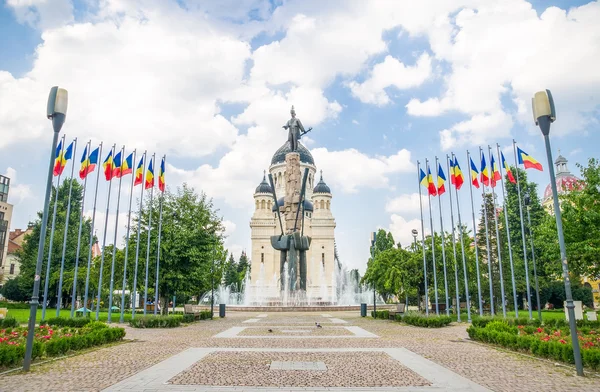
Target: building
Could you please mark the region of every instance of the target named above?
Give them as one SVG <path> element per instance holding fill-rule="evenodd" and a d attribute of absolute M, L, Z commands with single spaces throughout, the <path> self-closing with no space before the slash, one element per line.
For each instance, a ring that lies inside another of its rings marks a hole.
<path fill-rule="evenodd" d="M 559 150 L 559 155 L 554 162 L 555 168 L 555 175 L 558 194 L 564 194 L 580 186 L 580 179 L 569 172 L 568 165 L 567 166 L 568 160 L 561 155 Z M 553 200 L 552 189 L 550 184 L 548 184 L 545 189 L 542 201 L 542 205 L 546 208 L 549 213 L 553 214 L 553 207 L 554 209 Z"/>
<path fill-rule="evenodd" d="M 0 175 L 0 284 L 1 286 L 6 279 L 4 273 L 7 268 L 7 260 L 9 248 L 9 238 L 10 224 L 12 216 L 13 206 L 8 203 L 8 197 L 10 185 L 10 178 Z M 9 270 L 10 266 L 8 266 Z"/>
<path fill-rule="evenodd" d="M 20 262 L 17 256 L 17 252 L 22 249 L 23 244 L 27 236 L 32 233 L 33 229 L 30 225 L 26 230 L 17 229 L 9 232 L 8 249 L 6 261 L 2 268 L 3 270 L 4 282 L 17 276 L 20 272 Z"/>
<path fill-rule="evenodd" d="M 307 297 L 314 300 L 329 301 L 335 282 L 335 267 L 334 230 L 336 226 L 335 220 L 331 212 L 332 194 L 330 189 L 326 184 L 321 173 L 318 181 L 315 185 L 317 169 L 313 158 L 308 149 L 299 143 L 297 151 L 300 155 L 301 172 L 308 168 L 308 176 L 306 184 L 306 201 L 304 207 L 304 234 L 312 238 L 310 249 L 307 253 Z M 281 233 L 271 187 L 265 175 L 254 193 L 255 209 L 250 222 L 252 247 L 251 256 L 251 281 L 254 288 L 260 287 L 262 297 L 267 291 L 270 298 L 278 296 L 280 255 L 271 245 L 270 237 Z M 272 175 L 278 204 L 283 204 L 283 198 L 285 194 L 286 170 L 285 156 L 292 151 L 288 140 L 273 155 L 268 172 Z"/>

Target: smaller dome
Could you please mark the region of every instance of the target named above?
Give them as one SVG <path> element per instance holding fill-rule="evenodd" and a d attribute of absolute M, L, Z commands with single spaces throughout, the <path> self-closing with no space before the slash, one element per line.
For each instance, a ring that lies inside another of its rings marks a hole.
<path fill-rule="evenodd" d="M 320 176 L 320 180 L 313 190 L 313 193 L 329 193 L 330 195 L 331 191 L 330 188 L 327 186 L 323 179 L 322 172 L 321 170 Z"/>
<path fill-rule="evenodd" d="M 259 184 L 255 191 L 255 193 L 267 193 L 272 194 L 273 192 L 273 190 L 269 183 L 266 180 L 266 173 L 264 173 L 262 182 Z"/>
<path fill-rule="evenodd" d="M 571 191 L 575 189 L 581 189 L 582 185 L 579 178 L 575 176 L 571 175 L 565 175 L 561 176 L 557 176 L 556 181 L 557 186 L 557 190 L 559 194 L 563 194 Z M 552 189 L 550 184 L 548 184 L 545 189 L 544 194 L 544 201 L 552 198 Z"/>
<path fill-rule="evenodd" d="M 309 212 L 313 212 L 314 211 L 314 207 L 312 203 L 308 200 L 305 199 L 304 202 L 304 210 Z M 283 198 L 279 198 L 277 202 L 277 205 L 273 205 L 272 210 L 272 212 L 276 212 L 277 206 L 282 207 L 284 206 L 284 198 L 282 197 Z"/>

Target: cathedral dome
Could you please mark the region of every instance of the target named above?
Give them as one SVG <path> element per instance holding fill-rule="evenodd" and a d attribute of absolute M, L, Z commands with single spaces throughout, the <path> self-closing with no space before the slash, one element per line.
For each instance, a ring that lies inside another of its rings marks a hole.
<path fill-rule="evenodd" d="M 575 189 L 581 189 L 581 183 L 579 178 L 570 173 L 567 164 L 568 160 L 559 153 L 559 155 L 554 163 L 555 166 L 557 190 L 559 194 L 567 193 Z M 543 200 L 546 201 L 552 199 L 552 189 L 550 183 L 545 188 Z"/>
<path fill-rule="evenodd" d="M 313 190 L 313 193 L 329 193 L 330 195 L 331 191 L 330 188 L 327 186 L 323 179 L 322 172 L 321 170 L 320 180 Z"/>
<path fill-rule="evenodd" d="M 267 193 L 272 194 L 273 192 L 273 190 L 269 183 L 266 180 L 266 173 L 265 175 L 264 173 L 262 182 L 259 184 L 255 191 L 255 193 Z"/>
<path fill-rule="evenodd" d="M 271 163 L 273 165 L 280 163 L 284 163 L 285 161 L 286 154 L 292 152 L 290 142 L 286 141 L 275 153 L 272 158 Z M 302 163 L 314 165 L 314 160 L 311 154 L 308 149 L 299 142 L 298 143 L 298 149 L 297 151 L 300 155 L 300 160 Z"/>
<path fill-rule="evenodd" d="M 314 208 L 313 203 L 306 199 L 304 201 L 304 210 L 309 212 L 313 212 Z M 277 206 L 282 207 L 284 206 L 284 199 L 283 197 L 278 199 L 277 204 L 278 205 L 273 205 L 272 210 L 272 212 L 276 212 L 277 208 Z"/>

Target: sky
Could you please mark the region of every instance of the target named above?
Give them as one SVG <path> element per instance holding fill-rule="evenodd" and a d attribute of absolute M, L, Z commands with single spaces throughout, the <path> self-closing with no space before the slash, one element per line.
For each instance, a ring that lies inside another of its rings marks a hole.
<path fill-rule="evenodd" d="M 531 96 L 538 90 L 551 89 L 558 115 L 551 131 L 552 151 L 567 157 L 572 173 L 579 175 L 576 165 L 598 155 L 600 121 L 600 3 L 583 1 L 466 0 L 376 1 L 186 0 L 0 0 L 0 172 L 12 178 L 9 202 L 15 206 L 11 228 L 24 228 L 42 208 L 52 133 L 45 111 L 48 91 L 54 84 L 69 90 L 69 109 L 63 131 L 68 141 L 76 137 L 79 143 L 75 161 L 79 162 L 84 142 L 103 143 L 105 153 L 112 145 L 167 156 L 166 185 L 173 189 L 185 182 L 212 198 L 226 226 L 226 246 L 236 255 L 251 248 L 249 222 L 253 212 L 253 193 L 277 148 L 288 138 L 281 126 L 288 120 L 291 104 L 306 127 L 315 129 L 304 139 L 333 194 L 332 209 L 337 224 L 335 235 L 340 258 L 347 267 L 364 271 L 369 254 L 369 233 L 380 228 L 390 231 L 404 247 L 412 241 L 411 229 L 421 231 L 416 161 L 442 159 L 454 152 L 467 176 L 466 150 L 473 152 L 478 160 L 478 149 L 499 144 L 510 165 L 514 164 L 512 140 L 547 167 L 543 137 L 532 121 Z M 101 179 L 98 193 L 97 234 L 102 239 L 108 184 Z M 117 237 L 125 235 L 129 184 L 122 190 Z M 468 186 L 459 191 L 463 223 L 472 226 Z M 108 221 L 107 245 L 115 233 L 116 197 L 113 190 Z M 548 170 L 528 173 L 542 194 L 549 180 Z M 451 230 L 447 192 L 441 199 L 445 229 Z M 434 230 L 440 231 L 438 198 L 432 200 Z M 424 197 L 425 232 L 430 233 L 428 204 Z M 85 213 L 91 215 L 92 197 L 86 198 Z M 474 200 L 477 210 L 482 198 L 478 190 Z"/>

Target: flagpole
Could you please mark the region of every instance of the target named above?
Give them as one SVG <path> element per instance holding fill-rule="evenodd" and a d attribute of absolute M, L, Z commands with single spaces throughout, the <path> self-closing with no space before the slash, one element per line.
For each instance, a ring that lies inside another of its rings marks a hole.
<path fill-rule="evenodd" d="M 42 305 L 42 314 L 41 321 L 45 320 L 46 309 L 48 302 L 49 276 L 50 277 L 52 255 L 54 234 L 55 228 L 57 209 L 59 191 L 60 183 L 62 172 L 58 175 L 55 196 L 55 201 L 53 209 L 52 224 L 51 226 L 50 237 L 47 266 L 46 269 L 45 281 L 44 290 L 44 301 Z M 60 152 L 61 159 L 64 152 L 65 136 L 63 134 L 61 148 L 61 154 Z"/>
<path fill-rule="evenodd" d="M 119 171 L 119 181 L 117 201 L 116 211 L 115 226 L 112 257 L 111 270 L 109 289 L 109 298 L 108 313 L 107 322 L 111 324 L 112 318 L 112 305 L 114 286 L 114 273 L 116 257 L 117 250 L 118 228 L 119 213 L 120 201 L 120 196 L 122 184 L 123 169 L 123 165 L 126 158 L 123 145 L 121 152 L 121 159 Z"/>
<path fill-rule="evenodd" d="M 162 215 L 163 207 L 164 191 L 163 191 L 160 198 L 159 205 L 160 203 L 159 212 L 158 240 L 157 253 L 156 270 L 155 293 L 155 298 L 154 315 L 156 315 L 159 301 L 159 290 L 158 286 L 159 280 L 160 255 L 161 234 L 162 226 Z M 166 164 L 166 155 L 164 155 L 161 164 L 161 168 L 159 168 L 159 176 L 160 176 L 162 168 L 163 161 Z"/>
<path fill-rule="evenodd" d="M 504 181 L 504 177 L 502 174 L 502 168 L 500 168 L 502 190 L 503 200 L 503 204 L 504 212 L 508 246 L 509 252 L 509 259 L 510 263 L 511 277 L 513 293 L 515 315 L 518 319 L 518 304 L 514 271 L 514 267 L 510 234 L 510 231 L 508 217 L 508 207 L 507 194 L 505 190 Z M 497 152 L 498 160 L 501 161 L 501 156 L 499 146 L 497 142 Z M 502 164 L 498 165 L 502 167 Z"/>
<path fill-rule="evenodd" d="M 135 313 L 137 305 L 136 303 L 137 297 L 137 287 L 138 265 L 140 242 L 141 221 L 143 202 L 144 188 L 145 190 L 144 178 L 146 169 L 147 151 L 145 151 L 143 155 L 142 174 L 141 192 L 140 199 L 140 203 L 138 217 L 137 239 L 136 244 L 135 264 L 134 273 L 134 278 L 132 290 L 133 290 L 133 298 L 132 315 L 132 319 L 136 318 L 135 317 Z"/>
<path fill-rule="evenodd" d="M 72 164 L 72 169 L 70 179 L 69 194 L 66 214 L 62 253 L 59 279 L 58 294 L 56 310 L 56 317 L 60 317 L 60 312 L 62 297 L 62 290 L 65 258 L 69 224 L 69 220 L 71 207 L 71 201 L 73 180 L 75 161 L 76 150 L 77 144 L 77 138 L 75 138 L 73 142 L 73 149 L 71 158 Z"/>
<path fill-rule="evenodd" d="M 81 205 L 81 210 L 79 223 L 78 234 L 77 247 L 75 260 L 74 273 L 72 294 L 71 307 L 70 318 L 73 318 L 75 310 L 76 294 L 77 277 L 79 260 L 80 252 L 81 239 L 83 218 L 85 202 L 87 181 L 87 173 L 84 179 L 82 198 Z M 84 152 L 87 160 L 90 153 L 91 145 L 91 139 L 87 144 Z"/>
<path fill-rule="evenodd" d="M 425 246 L 424 222 L 423 215 L 422 198 L 421 194 L 420 173 L 420 163 L 421 162 L 417 161 L 417 168 L 419 197 L 421 226 L 422 242 L 423 263 L 424 279 L 425 303 L 426 315 L 429 315 L 429 300 L 428 295 L 427 272 L 427 266 Z"/>
<path fill-rule="evenodd" d="M 150 245 L 152 225 L 152 211 L 153 195 L 154 183 L 151 188 L 149 210 L 148 236 L 147 243 L 147 249 L 145 269 L 145 282 L 144 303 L 143 314 L 146 315 L 147 309 L 146 311 L 147 297 L 148 285 L 149 265 L 150 249 Z M 155 157 L 154 153 L 151 161 L 153 164 L 153 171 L 156 166 Z"/>
<path fill-rule="evenodd" d="M 527 254 L 527 247 L 526 243 L 525 234 L 523 212 L 519 178 L 519 171 L 516 148 L 516 142 L 513 138 L 513 147 L 515 162 L 518 197 L 520 217 L 522 237 L 523 247 L 524 262 L 526 283 L 527 289 L 527 297 L 529 318 L 532 319 L 531 296 L 529 276 Z M 538 309 L 540 309 L 539 298 L 539 293 L 536 287 L 536 291 L 538 296 Z M 535 263 L 534 266 L 535 269 Z M 537 274 L 536 277 L 537 280 Z"/>
<path fill-rule="evenodd" d="M 500 280 L 501 296 L 502 303 L 503 317 L 506 318 L 506 299 L 505 295 L 502 264 L 501 249 L 501 244 L 498 223 L 496 207 L 496 196 L 495 191 L 493 186 L 490 186 L 492 193 L 492 198 L 494 211 L 493 212 L 495 227 L 498 258 Z M 491 167 L 490 178 L 490 182 L 494 172 L 494 170 L 492 163 L 492 157 L 491 146 L 488 145 L 488 154 L 490 162 Z"/>
<path fill-rule="evenodd" d="M 475 257 L 476 265 L 477 281 L 478 293 L 479 315 L 483 316 L 482 292 L 481 287 L 480 276 L 479 259 L 477 241 L 477 227 L 476 223 L 474 206 L 473 197 L 473 187 L 471 171 L 471 160 L 470 155 L 468 150 L 467 153 L 467 163 L 469 166 L 469 183 L 470 195 L 472 211 L 473 235 L 475 247 Z"/>
<path fill-rule="evenodd" d="M 85 287 L 83 309 L 84 317 L 88 316 L 87 315 L 87 305 L 89 289 L 90 272 L 91 268 L 91 263 L 93 244 L 96 211 L 98 190 L 99 181 L 101 169 L 100 168 L 100 162 L 102 154 L 102 149 L 103 145 L 102 142 L 99 145 L 98 161 L 96 165 L 97 172 L 97 176 L 95 189 L 95 193 L 93 205 L 92 219 L 90 233 L 90 237 L 88 255 Z"/>
<path fill-rule="evenodd" d="M 451 189 L 449 189 L 450 207 L 451 216 L 452 234 L 453 255 L 454 259 L 455 290 L 456 294 L 456 300 L 457 312 L 456 310 L 457 317 L 457 321 L 460 322 L 461 321 L 460 310 L 460 292 L 459 288 L 458 267 L 456 248 L 456 242 L 454 220 L 453 213 L 452 198 L 452 194 Z M 447 159 L 447 172 L 449 173 L 451 181 L 449 182 L 453 183 L 452 179 L 453 171 L 451 174 L 450 170 L 449 157 L 450 156 L 446 155 Z M 454 180 L 454 185 L 456 190 L 456 184 Z"/>
<path fill-rule="evenodd" d="M 99 315 L 101 294 L 104 262 L 105 256 L 106 241 L 108 220 L 109 214 L 110 200 L 112 180 L 113 177 L 111 173 L 111 177 L 109 181 L 109 185 L 107 199 L 105 220 L 103 236 L 103 241 L 101 257 L 101 261 L 99 273 L 98 288 L 96 308 L 96 320 L 99 321 Z M 116 144 L 114 144 L 111 151 L 111 171 L 114 163 L 114 156 Z"/>
<path fill-rule="evenodd" d="M 127 273 L 128 259 L 129 241 L 130 243 L 129 235 L 130 237 L 131 210 L 135 178 L 135 172 L 133 172 L 132 177 L 130 190 L 130 194 L 128 216 L 126 236 L 126 243 L 124 260 L 123 281 L 122 285 L 121 304 L 119 323 L 124 323 L 124 318 L 125 296 Z M 136 151 L 134 149 L 132 159 L 132 171 L 136 161 Z"/>
<path fill-rule="evenodd" d="M 438 200 L 440 215 L 441 236 L 442 252 L 443 263 L 444 279 L 445 296 L 446 310 L 446 314 L 448 317 L 450 313 L 449 306 L 448 286 L 447 277 L 447 269 L 446 265 L 445 244 L 445 233 L 443 223 L 442 209 L 441 200 L 441 195 L 438 195 Z M 436 162 L 436 168 L 439 169 L 439 163 L 437 155 L 435 158 Z M 439 172 L 437 174 L 439 177 Z"/>
<path fill-rule="evenodd" d="M 465 253 L 463 237 L 462 223 L 460 209 L 460 203 L 459 199 L 458 188 L 455 187 L 457 208 L 458 219 L 459 229 L 459 239 L 461 246 L 462 259 L 463 269 L 463 275 L 465 284 L 465 288 L 466 302 L 467 310 L 468 322 L 471 322 L 472 318 L 471 319 L 470 301 L 470 297 L 468 285 L 468 273 L 467 269 Z M 455 154 L 452 154 L 453 159 Z"/>
<path fill-rule="evenodd" d="M 485 195 L 485 183 L 481 180 L 482 192 L 482 198 L 484 209 L 484 221 L 485 227 L 486 245 L 487 255 L 488 273 L 490 293 L 490 309 L 491 315 L 495 315 L 494 300 L 493 285 L 492 264 L 490 246 L 488 225 L 487 212 L 487 205 Z M 482 148 L 480 146 L 480 158 L 484 157 Z M 483 168 L 481 168 L 481 173 L 483 177 Z"/>
<path fill-rule="evenodd" d="M 431 202 L 431 196 L 428 191 L 429 210 L 431 231 L 432 252 L 433 264 L 434 286 L 435 301 L 436 311 L 436 315 L 439 315 L 439 310 L 438 291 L 436 270 L 435 253 L 435 247 L 434 236 L 435 232 L 434 230 L 432 213 Z M 428 180 L 429 182 L 430 170 L 428 160 L 426 158 L 426 164 Z"/>

